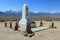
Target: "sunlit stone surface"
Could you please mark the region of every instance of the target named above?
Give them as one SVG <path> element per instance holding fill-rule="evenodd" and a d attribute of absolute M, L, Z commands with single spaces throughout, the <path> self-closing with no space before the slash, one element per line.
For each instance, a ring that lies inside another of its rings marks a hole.
<path fill-rule="evenodd" d="M 29 10 L 27 4 L 24 4 L 23 6 L 22 13 L 22 17 L 20 21 L 19 22 L 20 30 L 22 31 L 26 31 L 27 22 L 28 23 L 30 23 L 31 28 L 35 28 L 36 26 L 35 22 L 30 18 L 29 14 Z"/>

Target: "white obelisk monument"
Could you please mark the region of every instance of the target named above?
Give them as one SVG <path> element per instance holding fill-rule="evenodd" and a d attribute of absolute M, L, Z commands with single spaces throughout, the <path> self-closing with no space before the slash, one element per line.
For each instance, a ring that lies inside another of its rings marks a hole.
<path fill-rule="evenodd" d="M 28 4 L 24 4 L 22 10 L 22 17 L 20 21 L 19 22 L 20 30 L 22 31 L 26 31 L 27 22 L 28 23 L 29 23 L 31 27 L 31 28 L 35 28 L 36 26 L 35 22 L 30 18 L 29 13 L 29 9 L 27 5 Z M 29 27 L 29 26 L 28 25 L 28 27 Z"/>

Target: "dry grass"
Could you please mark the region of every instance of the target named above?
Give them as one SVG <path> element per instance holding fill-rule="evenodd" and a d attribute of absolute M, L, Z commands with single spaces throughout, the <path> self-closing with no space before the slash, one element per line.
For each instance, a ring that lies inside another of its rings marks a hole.
<path fill-rule="evenodd" d="M 32 20 L 38 21 L 42 20 L 49 21 L 54 21 L 52 20 L 56 21 L 60 21 L 60 18 L 55 18 L 57 17 L 53 18 L 55 17 L 34 17 L 36 16 L 30 18 L 34 19 Z M 0 17 L 0 22 L 9 21 L 18 21 L 22 18 L 20 17 L 12 17 L 8 16 L 10 17 L 6 17 L 2 16 L 4 17 Z"/>

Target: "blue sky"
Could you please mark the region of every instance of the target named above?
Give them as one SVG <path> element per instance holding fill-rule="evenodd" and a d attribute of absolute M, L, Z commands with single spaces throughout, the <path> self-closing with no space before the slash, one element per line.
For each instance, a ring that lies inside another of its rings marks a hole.
<path fill-rule="evenodd" d="M 21 11 L 22 9 L 23 4 L 27 4 L 29 7 L 29 11 L 32 12 L 30 11 L 35 12 L 60 12 L 60 0 L 0 0 L 0 11 L 13 10 L 17 11 Z"/>

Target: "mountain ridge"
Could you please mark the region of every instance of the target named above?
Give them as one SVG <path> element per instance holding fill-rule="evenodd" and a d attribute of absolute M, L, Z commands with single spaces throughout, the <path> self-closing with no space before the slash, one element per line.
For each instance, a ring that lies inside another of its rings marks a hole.
<path fill-rule="evenodd" d="M 60 17 L 60 13 L 56 12 L 58 13 L 48 13 L 44 12 L 46 13 L 42 12 L 35 13 L 33 12 L 29 12 L 30 16 L 42 17 Z M 18 17 L 22 16 L 22 12 L 20 11 L 16 12 L 18 11 L 14 11 L 10 10 L 9 11 L 5 11 L 5 12 L 0 11 L 0 15 L 1 17 L 4 16 L 8 17 L 9 16 L 13 16 L 14 18 L 14 16 Z"/>

